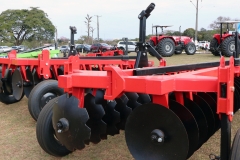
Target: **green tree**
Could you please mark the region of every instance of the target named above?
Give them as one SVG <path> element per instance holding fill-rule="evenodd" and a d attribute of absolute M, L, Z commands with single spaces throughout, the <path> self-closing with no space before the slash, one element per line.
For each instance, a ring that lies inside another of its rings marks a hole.
<path fill-rule="evenodd" d="M 0 16 L 0 39 L 9 42 L 13 43 L 16 45 L 20 45 L 22 44 L 24 40 L 30 40 L 28 41 L 35 40 L 52 40 L 54 37 L 55 28 L 51 21 L 48 19 L 48 15 L 42 10 L 41 10 L 36 7 L 32 7 L 28 10 L 29 9 L 15 10 L 7 10 L 1 13 Z"/>
<path fill-rule="evenodd" d="M 195 30 L 193 28 L 189 28 L 187 29 L 183 32 L 183 36 L 185 36 L 194 37 L 195 33 Z"/>

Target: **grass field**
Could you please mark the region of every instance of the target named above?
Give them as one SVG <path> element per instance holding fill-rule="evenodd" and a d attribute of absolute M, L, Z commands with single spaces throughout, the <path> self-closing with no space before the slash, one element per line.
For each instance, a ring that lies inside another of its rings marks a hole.
<path fill-rule="evenodd" d="M 86 160 L 129 160 L 133 159 L 127 148 L 124 137 L 124 130 L 119 135 L 113 136 L 109 136 L 108 140 L 104 140 L 99 143 L 95 145 L 91 144 L 84 149 L 80 151 L 76 151 L 69 155 L 62 158 L 53 157 L 44 152 L 40 147 L 37 142 L 35 132 L 35 128 L 36 122 L 33 120 L 28 111 L 27 104 L 28 99 L 25 97 L 19 102 L 14 104 L 6 105 L 0 102 L 0 159 L 9 160 L 38 160 L 42 159 L 49 160 L 55 160 L 59 159 L 64 160 L 75 160 L 79 159 Z M 195 63 L 206 62 L 219 61 L 219 57 L 216 57 L 211 54 L 207 53 L 202 53 L 189 56 L 185 55 L 187 54 L 175 55 L 166 59 L 168 65 L 190 64 Z M 192 160 L 205 160 L 209 159 L 208 155 L 212 153 L 218 155 L 219 155 L 220 143 L 220 136 L 218 131 L 189 159 Z M 232 135 L 235 135 L 237 129 L 240 128 L 240 123 L 238 123 L 240 118 L 239 112 L 234 117 L 232 128 Z M 149 60 L 153 60 L 153 57 L 149 56 Z M 159 63 L 155 60 L 155 64 Z"/>

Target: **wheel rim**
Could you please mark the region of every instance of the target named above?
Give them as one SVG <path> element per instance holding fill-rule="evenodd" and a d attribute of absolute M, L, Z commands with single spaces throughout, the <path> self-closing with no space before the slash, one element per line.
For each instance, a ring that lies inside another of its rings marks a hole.
<path fill-rule="evenodd" d="M 49 93 L 44 94 L 41 99 L 40 102 L 40 106 L 42 110 L 44 106 L 52 99 L 56 97 L 56 95 L 52 93 L 49 92 Z"/>
<path fill-rule="evenodd" d="M 235 42 L 233 41 L 231 42 L 230 42 L 229 46 L 229 50 L 231 53 L 235 51 Z"/>
<path fill-rule="evenodd" d="M 165 45 L 165 51 L 168 53 L 172 52 L 173 48 L 171 43 L 170 42 L 166 42 Z"/>
<path fill-rule="evenodd" d="M 193 45 L 190 45 L 188 48 L 189 52 L 192 53 L 194 52 L 194 48 Z"/>

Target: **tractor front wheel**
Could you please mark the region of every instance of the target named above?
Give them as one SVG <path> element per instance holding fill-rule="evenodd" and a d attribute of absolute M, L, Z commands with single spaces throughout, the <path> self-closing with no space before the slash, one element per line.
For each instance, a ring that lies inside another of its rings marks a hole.
<path fill-rule="evenodd" d="M 158 45 L 158 50 L 157 48 L 158 53 L 164 57 L 171 57 L 174 53 L 175 49 L 175 45 L 173 40 L 169 38 L 166 38 L 162 40 L 158 43 L 157 47 Z"/>
<path fill-rule="evenodd" d="M 196 47 L 194 43 L 192 42 L 188 42 L 190 43 L 186 44 L 185 49 L 186 54 L 189 55 L 194 55 L 196 52 Z"/>
<path fill-rule="evenodd" d="M 226 56 L 227 57 L 229 57 L 233 55 L 233 52 L 235 52 L 235 40 L 233 36 L 230 36 L 226 38 L 222 43 L 222 54 Z"/>
<path fill-rule="evenodd" d="M 215 56 L 219 56 L 220 55 L 218 50 L 219 46 L 218 42 L 216 38 L 213 38 L 210 43 L 210 49 L 211 53 Z"/>

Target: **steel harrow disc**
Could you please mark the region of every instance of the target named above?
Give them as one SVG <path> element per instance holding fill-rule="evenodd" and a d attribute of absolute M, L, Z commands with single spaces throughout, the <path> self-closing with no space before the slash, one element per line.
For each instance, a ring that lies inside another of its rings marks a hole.
<path fill-rule="evenodd" d="M 129 100 L 127 104 L 131 109 L 132 107 L 132 111 L 133 110 L 137 107 L 143 104 L 150 103 L 151 101 L 151 99 L 149 95 L 147 94 L 138 93 L 132 92 L 126 92 L 125 94 L 128 98 Z"/>
<path fill-rule="evenodd" d="M 126 123 L 125 133 L 125 137 L 128 148 L 131 153 L 135 159 L 140 160 L 144 160 L 148 159 L 155 160 L 163 159 L 170 160 L 186 160 L 188 152 L 189 146 L 188 134 L 181 119 L 172 111 L 163 106 L 156 104 L 148 103 L 140 106 L 133 110 L 133 111 L 129 116 Z"/>
<path fill-rule="evenodd" d="M 215 126 L 215 117 L 213 112 L 211 108 L 205 100 L 199 96 L 195 94 L 193 94 L 193 101 L 198 104 L 198 105 L 202 110 L 206 118 L 208 125 L 209 132 L 208 133 L 208 138 L 209 138 L 214 134 L 216 129 Z"/>
<path fill-rule="evenodd" d="M 99 143 L 101 140 L 101 135 L 107 134 L 106 133 L 106 127 L 107 127 L 106 123 L 102 121 L 102 119 L 105 114 L 105 112 L 101 104 L 96 104 L 95 101 L 95 97 L 90 93 L 88 93 L 84 98 L 84 108 L 86 108 L 89 115 L 89 119 L 86 124 L 91 128 L 91 136 L 89 140 L 91 142 L 95 143 Z M 85 142 L 88 143 L 90 142 Z"/>
<path fill-rule="evenodd" d="M 151 103 L 151 99 L 150 95 L 146 94 L 138 93 L 139 99 L 138 97 L 137 101 L 142 104 Z"/>
<path fill-rule="evenodd" d="M 13 90 L 12 89 L 12 72 L 11 74 L 12 70 L 10 69 L 6 69 L 5 72 L 3 79 L 2 88 L 3 86 L 4 94 L 11 95 L 12 95 Z"/>
<path fill-rule="evenodd" d="M 184 98 L 184 107 L 186 107 L 191 113 L 194 117 L 197 123 L 198 128 L 199 132 L 199 138 L 197 146 L 197 149 L 201 147 L 201 146 L 208 138 L 208 131 L 209 133 L 207 121 L 205 116 L 202 110 L 195 102 L 188 98 L 187 97 L 185 94 L 183 94 Z M 169 98 L 175 101 L 176 101 L 175 95 L 173 92 L 169 94 Z"/>
<path fill-rule="evenodd" d="M 129 100 L 125 94 L 124 94 L 119 98 L 117 98 L 115 99 L 117 103 L 115 107 L 116 108 L 114 109 L 120 113 L 120 121 L 117 125 L 117 128 L 120 129 L 124 130 L 125 128 L 126 121 L 129 115 L 132 111 L 133 110 L 129 107 L 127 105 L 128 100 Z"/>
<path fill-rule="evenodd" d="M 234 112 L 238 111 L 240 108 L 240 99 L 239 101 L 240 97 L 240 78 L 238 77 L 236 78 L 234 78 L 234 85 L 235 89 L 234 96 Z"/>
<path fill-rule="evenodd" d="M 106 134 L 102 134 L 101 137 L 102 139 L 106 139 L 107 137 L 107 135 L 112 135 L 119 134 L 119 130 L 116 126 L 116 124 L 120 122 L 120 113 L 115 110 L 115 108 L 116 104 L 117 104 L 115 100 L 111 101 L 104 100 L 104 97 L 105 91 L 101 89 L 98 89 L 96 92 L 95 101 L 97 104 L 101 104 L 105 112 L 105 114 L 102 119 L 107 125 Z"/>
<path fill-rule="evenodd" d="M 141 105 L 138 101 L 137 103 L 137 100 L 139 97 L 137 93 L 133 92 L 125 92 L 125 94 L 129 100 L 128 100 L 127 104 L 131 109 L 132 107 L 132 110 Z"/>
<path fill-rule="evenodd" d="M 58 75 L 63 75 L 64 73 L 64 67 L 62 66 L 60 66 L 57 70 Z"/>
<path fill-rule="evenodd" d="M 16 100 L 20 100 L 23 94 L 23 79 L 21 73 L 19 69 L 15 69 L 15 71 L 13 73 L 12 78 L 12 82 L 13 96 L 14 96 Z"/>
<path fill-rule="evenodd" d="M 54 78 L 56 81 L 57 77 L 57 76 L 54 72 L 52 68 L 50 68 L 50 72 L 53 80 Z"/>
<path fill-rule="evenodd" d="M 199 92 L 196 94 L 206 101 L 211 108 L 213 112 L 215 120 L 215 133 L 220 127 L 220 122 L 219 115 L 217 113 L 217 104 L 215 100 L 208 94 L 203 92 Z"/>
<path fill-rule="evenodd" d="M 91 130 L 86 124 L 89 119 L 88 111 L 84 108 L 79 108 L 78 103 L 79 105 L 79 101 L 76 97 L 72 96 L 68 98 L 67 95 L 68 94 L 64 94 L 60 96 L 58 100 L 53 107 L 53 111 L 52 122 L 56 137 L 68 150 L 73 151 L 77 149 L 82 149 L 86 146 L 85 145 L 84 141 L 89 139 L 91 134 Z"/>
<path fill-rule="evenodd" d="M 206 118 L 201 108 L 193 101 L 188 98 L 185 97 L 184 100 L 184 105 L 193 115 L 197 123 L 199 131 L 199 139 L 197 147 L 197 149 L 201 147 L 201 146 L 208 138 L 208 126 Z"/>
<path fill-rule="evenodd" d="M 28 81 L 24 83 L 26 83 L 24 86 L 24 92 L 27 98 L 28 96 L 29 98 L 29 95 L 31 91 L 34 87 L 35 82 L 34 81 L 33 75 L 30 69 L 31 68 L 26 68 L 26 76 Z"/>
<path fill-rule="evenodd" d="M 36 85 L 42 81 L 42 80 L 44 80 L 39 77 L 37 72 L 35 68 L 32 72 L 34 85 Z"/>
<path fill-rule="evenodd" d="M 189 143 L 189 150 L 187 156 L 188 159 L 195 151 L 198 147 L 199 141 L 199 130 L 198 125 L 193 115 L 187 108 L 183 106 L 179 103 L 175 101 L 170 99 L 169 102 L 169 107 L 180 119 L 184 125 L 187 132 Z"/>

